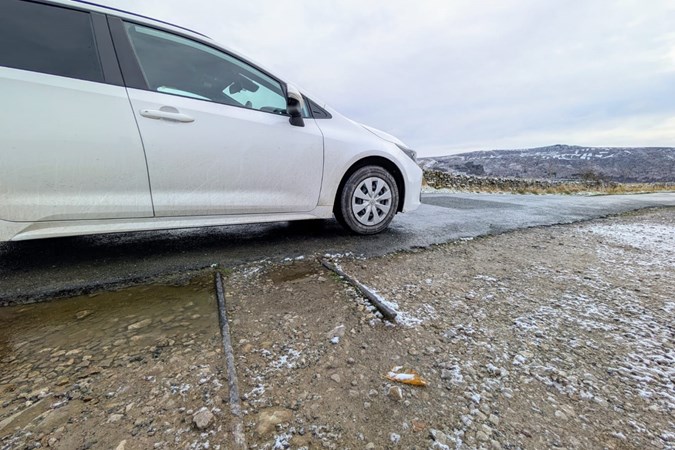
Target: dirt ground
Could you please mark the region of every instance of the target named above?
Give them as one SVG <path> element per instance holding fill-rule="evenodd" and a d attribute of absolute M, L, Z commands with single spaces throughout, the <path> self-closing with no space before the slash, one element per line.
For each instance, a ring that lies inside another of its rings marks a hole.
<path fill-rule="evenodd" d="M 340 255 L 327 255 L 347 272 L 373 289 L 399 312 L 397 324 L 384 323 L 349 285 L 322 267 L 313 256 L 273 265 L 270 261 L 238 267 L 226 273 L 226 292 L 248 447 L 262 449 L 307 448 L 493 448 L 636 448 L 675 448 L 675 209 L 660 209 L 578 224 L 532 229 L 369 259 Z M 0 448 L 52 447 L 61 448 L 228 448 L 230 421 L 226 379 L 210 278 L 206 275 L 187 286 L 136 288 L 93 298 L 83 298 L 0 310 Z M 385 377 L 396 366 L 416 370 L 429 385 L 416 387 L 393 382 Z M 194 414 L 212 413 L 198 430 Z M 82 311 L 94 312 L 77 320 Z"/>

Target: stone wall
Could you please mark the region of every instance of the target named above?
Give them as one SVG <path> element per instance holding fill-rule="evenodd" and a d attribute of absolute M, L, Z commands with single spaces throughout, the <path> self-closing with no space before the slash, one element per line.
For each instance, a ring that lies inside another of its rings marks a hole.
<path fill-rule="evenodd" d="M 438 189 L 444 188 L 463 191 L 461 190 L 478 191 L 484 190 L 493 191 L 505 191 L 507 192 L 520 190 L 543 189 L 551 188 L 562 183 L 558 181 L 538 180 L 510 178 L 469 176 L 460 174 L 454 174 L 437 171 L 424 171 L 424 178 L 428 186 Z"/>
<path fill-rule="evenodd" d="M 511 178 L 493 177 L 484 177 L 450 173 L 431 170 L 424 170 L 424 181 L 427 186 L 437 189 L 448 189 L 460 191 L 538 193 L 564 193 L 610 191 L 614 192 L 629 191 L 638 191 L 675 190 L 675 183 L 659 183 L 634 185 L 596 180 L 571 181 Z"/>

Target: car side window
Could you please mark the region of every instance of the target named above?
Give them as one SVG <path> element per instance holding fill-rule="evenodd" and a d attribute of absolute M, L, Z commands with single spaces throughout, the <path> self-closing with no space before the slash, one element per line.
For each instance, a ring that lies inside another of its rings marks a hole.
<path fill-rule="evenodd" d="M 90 14 L 61 7 L 17 0 L 1 0 L 0 5 L 0 66 L 98 82 L 104 82 L 104 77 L 99 58 Z"/>
<path fill-rule="evenodd" d="M 282 86 L 279 82 L 251 66 L 225 53 L 198 42 L 163 31 L 131 23 L 125 22 L 125 28 L 128 35 L 149 89 L 153 91 L 279 114 L 286 114 L 286 100 Z"/>

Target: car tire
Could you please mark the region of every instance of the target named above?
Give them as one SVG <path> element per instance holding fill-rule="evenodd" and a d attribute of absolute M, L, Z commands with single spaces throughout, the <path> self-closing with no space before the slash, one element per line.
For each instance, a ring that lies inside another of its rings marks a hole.
<path fill-rule="evenodd" d="M 337 220 L 346 228 L 354 233 L 362 235 L 369 235 L 378 233 L 386 229 L 397 212 L 399 200 L 399 194 L 398 187 L 394 178 L 387 170 L 380 166 L 368 165 L 360 168 L 350 175 L 344 184 L 339 194 L 334 210 Z"/>

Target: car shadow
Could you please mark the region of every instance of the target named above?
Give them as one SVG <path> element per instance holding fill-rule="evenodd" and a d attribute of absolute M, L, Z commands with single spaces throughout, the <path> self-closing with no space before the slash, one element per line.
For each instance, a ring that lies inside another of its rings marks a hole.
<path fill-rule="evenodd" d="M 391 228 L 375 236 L 356 236 L 345 230 L 334 219 L 305 221 L 139 232 L 56 238 L 4 243 L 0 244 L 0 301 L 45 297 L 52 293 L 86 292 L 88 286 L 92 289 L 138 282 L 149 278 L 203 269 L 212 266 L 231 267 L 244 263 L 263 260 L 277 261 L 304 256 L 329 254 L 364 253 L 373 247 L 384 250 L 401 239 L 401 231 Z"/>

